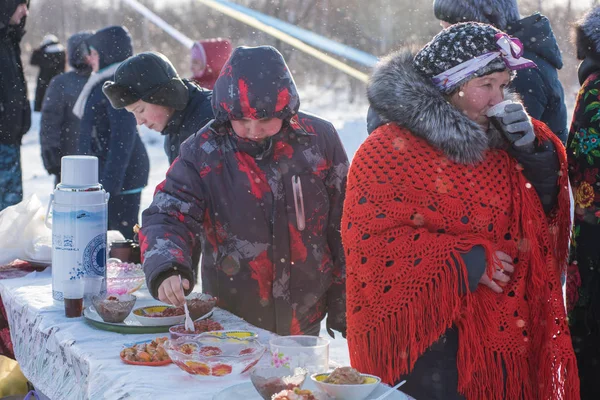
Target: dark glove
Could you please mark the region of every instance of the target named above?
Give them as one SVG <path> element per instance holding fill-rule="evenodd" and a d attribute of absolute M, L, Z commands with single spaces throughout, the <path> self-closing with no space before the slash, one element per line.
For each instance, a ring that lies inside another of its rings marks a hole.
<path fill-rule="evenodd" d="M 44 149 L 42 156 L 45 169 L 47 170 L 49 174 L 56 174 L 57 171 L 60 172 L 61 164 L 61 157 L 60 150 L 56 148 L 51 148 L 49 149 Z"/>
<path fill-rule="evenodd" d="M 529 116 L 521 103 L 512 103 L 505 106 L 504 113 L 499 114 L 492 118 L 492 120 L 497 129 L 503 134 L 515 150 L 522 151 L 530 153 L 534 151 L 534 142 L 536 138 L 534 131 L 533 125 Z"/>
<path fill-rule="evenodd" d="M 326 324 L 326 328 L 327 332 L 331 337 L 335 339 L 335 335 L 334 330 L 339 331 L 344 339 L 345 337 L 346 339 L 346 326 L 335 326 L 332 322 L 331 323 L 329 318 L 327 318 Z"/>
<path fill-rule="evenodd" d="M 48 173 L 51 175 L 55 175 L 60 177 L 61 173 L 61 169 L 59 165 L 58 167 L 56 167 L 48 169 Z"/>

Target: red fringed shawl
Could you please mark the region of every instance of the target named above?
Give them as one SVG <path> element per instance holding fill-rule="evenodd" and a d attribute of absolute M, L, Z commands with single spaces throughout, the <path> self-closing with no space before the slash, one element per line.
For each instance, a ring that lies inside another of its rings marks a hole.
<path fill-rule="evenodd" d="M 417 358 L 453 324 L 459 328 L 458 366 L 459 391 L 469 399 L 579 399 L 579 385 L 576 362 L 566 318 L 559 277 L 566 262 L 570 220 L 565 149 L 544 123 L 534 121 L 537 138 L 553 140 L 561 162 L 559 204 L 549 219 L 545 214 L 535 190 L 520 171 L 522 167 L 503 150 L 488 151 L 483 162 L 476 165 L 456 164 L 423 140 L 394 124 L 384 125 L 371 134 L 355 155 L 350 169 L 342 225 L 342 234 L 347 257 L 347 335 L 352 365 L 362 371 L 377 375 L 390 384 L 411 371 Z M 503 251 L 515 258 L 515 272 L 502 294 L 496 294 L 483 285 L 468 295 L 458 295 L 461 282 L 467 282 L 467 272 L 460 255 L 477 244 L 486 248 L 489 276 L 493 273 L 494 251 Z M 503 379 L 503 362 L 507 376 Z"/>

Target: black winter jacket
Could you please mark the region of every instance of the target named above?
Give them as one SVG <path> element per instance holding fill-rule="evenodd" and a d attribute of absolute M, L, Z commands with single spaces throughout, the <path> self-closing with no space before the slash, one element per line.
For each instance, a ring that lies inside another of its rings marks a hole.
<path fill-rule="evenodd" d="M 59 43 L 50 43 L 34 50 L 31 55 L 30 64 L 39 67 L 34 105 L 34 111 L 41 111 L 46 91 L 53 77 L 64 72 L 65 70 L 66 53 L 63 45 Z"/>
<path fill-rule="evenodd" d="M 92 90 L 87 100 L 80 128 L 81 133 L 79 147 L 82 154 L 97 156 L 99 160 L 99 174 L 100 182 L 111 195 L 118 195 L 124 192 L 143 188 L 147 185 L 149 170 L 149 160 L 147 152 L 137 130 L 135 117 L 125 109 L 114 109 L 102 91 L 102 86 L 109 78 L 99 82 Z"/>
<path fill-rule="evenodd" d="M 523 56 L 535 62 L 538 68 L 532 68 L 519 70 L 511 85 L 519 93 L 530 116 L 543 122 L 566 144 L 568 134 L 567 121 L 567 110 L 564 101 L 564 91 L 558 77 L 558 70 L 562 68 L 563 64 L 561 53 L 548 19 L 540 13 L 536 13 L 512 24 L 506 29 L 507 33 L 520 39 L 524 46 L 524 52 Z"/>
<path fill-rule="evenodd" d="M 97 50 L 100 56 L 100 71 L 90 77 L 80 96 L 87 96 L 81 122 L 80 148 L 82 153 L 97 156 L 99 160 L 99 174 L 100 182 L 111 195 L 129 194 L 141 191 L 147 184 L 149 172 L 149 159 L 144 145 L 137 130 L 135 117 L 125 109 L 114 109 L 102 91 L 102 87 L 105 82 L 113 79 L 114 73 L 113 69 L 133 53 L 132 40 L 127 30 L 122 27 L 115 26 L 101 29 L 86 41 Z M 87 88 L 91 86 L 91 90 L 88 95 Z"/>
<path fill-rule="evenodd" d="M 180 111 L 175 111 L 162 133 L 165 137 L 164 145 L 164 149 L 170 164 L 179 156 L 179 150 L 182 143 L 189 137 L 197 132 L 209 122 L 213 117 L 213 112 L 211 104 L 212 91 L 202 88 L 190 80 L 184 79 L 184 82 L 188 89 L 189 99 L 186 108 Z"/>
<path fill-rule="evenodd" d="M 51 174 L 60 175 L 61 156 L 78 154 L 78 140 L 80 132 L 80 119 L 73 114 L 72 109 L 80 93 L 88 79 L 91 71 L 83 62 L 83 57 L 77 50 L 80 43 L 78 35 L 73 35 L 69 40 L 68 52 L 69 62 L 74 69 L 68 72 L 60 74 L 52 79 L 46 93 L 45 99 L 42 106 L 42 111 L 40 131 L 40 141 L 43 161 L 45 169 Z"/>
<path fill-rule="evenodd" d="M 31 124 L 31 110 L 27 95 L 27 87 L 24 76 L 21 58 L 20 42 L 24 34 L 25 18 L 17 25 L 10 25 L 9 21 L 20 2 L 15 0 L 3 0 L 0 4 L 0 143 L 7 145 L 20 145 L 22 137 L 29 129 Z"/>

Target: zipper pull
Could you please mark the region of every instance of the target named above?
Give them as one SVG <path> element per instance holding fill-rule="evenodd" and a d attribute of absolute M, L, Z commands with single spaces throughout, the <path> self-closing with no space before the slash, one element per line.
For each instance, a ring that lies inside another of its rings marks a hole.
<path fill-rule="evenodd" d="M 292 178 L 292 185 L 296 215 L 297 229 L 302 232 L 305 228 L 305 213 L 303 199 L 303 194 L 302 190 L 300 177 L 295 174 Z"/>

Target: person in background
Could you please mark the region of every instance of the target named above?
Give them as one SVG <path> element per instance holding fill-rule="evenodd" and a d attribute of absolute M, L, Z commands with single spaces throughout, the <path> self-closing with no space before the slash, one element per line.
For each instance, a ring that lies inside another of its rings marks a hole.
<path fill-rule="evenodd" d="M 232 50 L 231 42 L 227 39 L 215 38 L 195 42 L 191 50 L 191 65 L 192 79 L 202 87 L 212 90 L 222 68 L 227 61 L 231 54 Z"/>
<path fill-rule="evenodd" d="M 20 148 L 23 135 L 29 130 L 31 123 L 31 110 L 27 95 L 27 87 L 24 76 L 21 55 L 20 43 L 25 31 L 24 29 L 28 12 L 28 2 L 24 0 L 2 0 L 0 4 L 0 189 L 0 211 L 9 206 L 19 203 L 23 196 Z"/>
<path fill-rule="evenodd" d="M 119 230 L 128 240 L 134 237 L 133 227 L 137 224 L 142 190 L 147 184 L 149 172 L 149 157 L 137 130 L 135 118 L 125 110 L 118 110 L 112 107 L 102 91 L 102 87 L 105 82 L 113 79 L 117 67 L 133 53 L 132 40 L 128 30 L 121 26 L 111 26 L 98 31 L 86 41 L 88 50 L 86 61 L 94 72 L 90 77 L 81 92 L 73 109 L 74 114 L 81 118 L 79 146 L 79 153 L 99 157 L 99 181 L 110 195 L 108 207 L 108 230 Z"/>
<path fill-rule="evenodd" d="M 64 72 L 66 64 L 66 54 L 64 46 L 59 41 L 55 35 L 47 34 L 43 39 L 39 47 L 33 51 L 30 60 L 31 65 L 39 67 L 34 105 L 34 111 L 38 112 L 41 111 L 46 91 L 49 84 L 53 77 Z"/>
<path fill-rule="evenodd" d="M 143 212 L 140 243 L 147 286 L 153 297 L 170 304 L 181 305 L 198 278 L 197 266 L 201 255 L 202 291 L 218 298 L 218 305 L 256 326 L 282 335 L 299 334 L 318 335 L 321 321 L 327 316 L 327 328 L 345 332 L 345 260 L 339 231 L 348 162 L 347 157 L 335 128 L 327 121 L 299 110 L 299 96 L 291 74 L 281 54 L 271 46 L 238 47 L 224 67 L 213 92 L 212 105 L 216 119 L 182 144 L 179 156 L 171 166 L 164 181 L 157 186 L 152 204 Z"/>
<path fill-rule="evenodd" d="M 92 69 L 85 61 L 86 40 L 92 36 L 93 32 L 81 32 L 73 35 L 68 39 L 67 46 L 68 60 L 71 70 L 55 77 L 50 81 L 42 107 L 42 111 L 40 127 L 40 137 L 41 153 L 45 169 L 51 174 L 55 176 L 55 186 L 60 180 L 61 158 L 66 155 L 78 155 L 78 146 L 80 119 L 73 114 L 72 110 L 75 103 L 90 75 Z"/>
<path fill-rule="evenodd" d="M 143 125 L 165 135 L 164 149 L 168 157 L 170 165 L 178 156 L 181 143 L 198 131 L 213 118 L 211 103 L 212 92 L 199 86 L 190 80 L 180 78 L 172 64 L 165 55 L 155 52 L 144 52 L 131 57 L 122 63 L 116 71 L 114 81 L 107 81 L 102 88 L 115 110 L 124 108 L 135 116 L 138 125 Z"/>
<path fill-rule="evenodd" d="M 402 391 L 417 399 L 438 400 L 550 400 L 579 399 L 576 359 L 571 342 L 560 282 L 568 254 L 570 215 L 565 152 L 562 143 L 545 124 L 531 118 L 517 98 L 499 108 L 495 121 L 486 116 L 490 108 L 506 100 L 512 71 L 534 67 L 532 61 L 520 56 L 521 42 L 489 25 L 472 22 L 455 24 L 441 32 L 415 54 L 405 50 L 390 54 L 377 65 L 366 89 L 372 109 L 390 122 L 376 128 L 356 152 L 350 168 L 341 228 L 347 263 L 347 334 L 351 363 L 357 370 L 379 376 L 389 385 L 406 378 Z"/>
<path fill-rule="evenodd" d="M 600 88 L 600 6 L 590 10 L 575 26 L 575 41 L 577 58 L 582 61 L 579 67 L 578 75 L 581 88 L 578 95 L 568 139 L 567 154 L 569 165 L 569 176 L 575 200 L 575 214 L 570 263 L 567 278 L 567 299 L 573 344 L 578 360 L 582 399 L 600 399 L 600 383 L 599 379 L 600 363 L 600 250 L 598 244 L 600 233 L 600 104 L 598 97 Z"/>
<path fill-rule="evenodd" d="M 441 21 L 443 27 L 460 22 L 472 21 L 490 24 L 512 36 L 517 38 L 522 42 L 524 49 L 523 56 L 531 60 L 536 64 L 537 68 L 519 70 L 511 85 L 521 97 L 527 111 L 530 116 L 545 123 L 557 136 L 566 145 L 568 131 L 567 124 L 567 110 L 565 105 L 563 88 L 558 77 L 558 72 L 563 66 L 562 56 L 548 18 L 538 13 L 527 17 L 521 18 L 516 0 L 434 0 L 434 12 L 437 19 Z"/>

